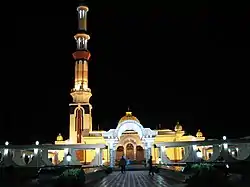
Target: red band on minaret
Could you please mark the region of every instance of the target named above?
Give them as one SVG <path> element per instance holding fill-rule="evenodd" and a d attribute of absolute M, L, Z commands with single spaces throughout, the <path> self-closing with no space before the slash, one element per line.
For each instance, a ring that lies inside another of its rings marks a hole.
<path fill-rule="evenodd" d="M 89 60 L 91 55 L 89 51 L 77 51 L 73 53 L 73 58 L 76 60 L 80 59 L 84 59 Z"/>

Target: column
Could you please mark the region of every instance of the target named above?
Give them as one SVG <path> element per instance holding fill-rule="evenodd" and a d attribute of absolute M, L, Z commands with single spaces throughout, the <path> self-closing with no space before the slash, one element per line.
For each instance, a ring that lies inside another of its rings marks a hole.
<path fill-rule="evenodd" d="M 145 147 L 144 152 L 144 157 L 147 162 L 147 147 Z"/>
<path fill-rule="evenodd" d="M 115 150 L 112 148 L 109 149 L 110 161 L 110 167 L 114 167 L 115 165 Z"/>
<path fill-rule="evenodd" d="M 165 157 L 166 157 L 165 154 L 165 146 L 160 146 L 159 149 L 159 154 L 161 158 L 161 163 L 164 164 L 166 162 Z"/>
<path fill-rule="evenodd" d="M 99 160 L 100 165 L 103 165 L 103 149 L 100 149 L 100 158 L 99 156 L 100 162 Z"/>
<path fill-rule="evenodd" d="M 148 161 L 151 155 L 151 147 L 145 147 L 145 150 L 144 154 L 146 161 Z"/>
<path fill-rule="evenodd" d="M 151 155 L 152 150 L 151 147 L 148 147 L 147 152 L 147 159 L 149 159 Z"/>
<path fill-rule="evenodd" d="M 113 141 L 108 143 L 109 149 L 109 153 L 110 167 L 114 167 L 115 166 L 116 152 L 115 148 L 116 146 L 114 142 Z"/>
<path fill-rule="evenodd" d="M 134 146 L 134 160 L 136 160 L 136 146 Z"/>
<path fill-rule="evenodd" d="M 96 165 L 100 166 L 102 163 L 102 153 L 100 148 L 96 148 L 95 150 L 96 154 Z"/>
<path fill-rule="evenodd" d="M 151 155 L 151 148 L 150 148 L 148 143 L 146 142 L 145 141 L 144 148 L 145 146 L 144 156 L 146 160 L 146 163 L 148 161 Z"/>
<path fill-rule="evenodd" d="M 11 166 L 15 165 L 14 164 L 14 162 L 12 160 L 12 155 L 13 157 L 12 152 L 14 150 L 11 150 L 7 148 L 5 148 L 4 151 L 4 155 L 1 156 L 3 156 L 2 159 L 3 159 L 1 165 L 6 167 Z"/>
<path fill-rule="evenodd" d="M 233 158 L 229 155 L 228 148 L 228 143 L 224 143 L 220 146 L 222 146 L 222 149 L 220 155 L 223 159 L 225 161 L 229 161 Z"/>

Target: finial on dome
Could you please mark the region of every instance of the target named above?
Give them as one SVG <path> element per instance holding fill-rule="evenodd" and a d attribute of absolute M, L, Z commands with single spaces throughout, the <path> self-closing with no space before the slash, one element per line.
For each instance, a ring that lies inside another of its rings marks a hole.
<path fill-rule="evenodd" d="M 132 111 L 131 113 L 130 108 L 129 105 L 126 113 L 126 116 L 132 116 Z"/>
<path fill-rule="evenodd" d="M 63 138 L 60 132 L 57 137 L 57 141 L 63 141 Z"/>
<path fill-rule="evenodd" d="M 203 134 L 199 128 L 197 134 L 196 132 L 196 137 L 203 137 Z"/>
<path fill-rule="evenodd" d="M 129 105 L 126 113 L 126 116 L 132 116 L 132 111 L 131 113 L 130 108 Z"/>
<path fill-rule="evenodd" d="M 177 122 L 175 126 L 175 131 L 182 131 L 182 124 L 181 126 L 178 119 Z"/>

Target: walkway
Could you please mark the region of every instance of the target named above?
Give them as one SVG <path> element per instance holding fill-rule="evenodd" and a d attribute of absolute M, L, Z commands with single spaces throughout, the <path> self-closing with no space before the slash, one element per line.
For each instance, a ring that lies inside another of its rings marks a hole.
<path fill-rule="evenodd" d="M 156 176 L 150 176 L 148 175 L 148 171 L 128 171 L 124 174 L 121 173 L 117 171 L 112 173 L 93 186 L 94 187 L 164 187 L 175 187 L 184 186 L 170 179 L 167 179 L 157 174 L 154 175 Z"/>

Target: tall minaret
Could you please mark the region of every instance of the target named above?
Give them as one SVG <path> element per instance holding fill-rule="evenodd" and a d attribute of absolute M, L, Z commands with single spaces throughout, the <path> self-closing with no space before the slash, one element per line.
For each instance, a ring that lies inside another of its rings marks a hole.
<path fill-rule="evenodd" d="M 90 88 L 88 86 L 88 62 L 90 58 L 90 53 L 87 48 L 87 43 L 90 37 L 87 33 L 87 17 L 88 7 L 84 5 L 80 4 L 77 8 L 78 20 L 78 32 L 74 37 L 76 41 L 76 50 L 73 54 L 73 58 L 75 59 L 75 72 L 74 87 L 71 92 L 71 95 L 73 99 L 73 103 L 70 104 L 70 141 L 73 143 L 82 143 L 83 136 L 88 134 L 92 129 L 92 116 L 91 114 L 92 106 L 89 102 L 91 96 L 92 96 Z"/>

